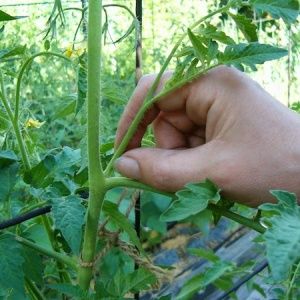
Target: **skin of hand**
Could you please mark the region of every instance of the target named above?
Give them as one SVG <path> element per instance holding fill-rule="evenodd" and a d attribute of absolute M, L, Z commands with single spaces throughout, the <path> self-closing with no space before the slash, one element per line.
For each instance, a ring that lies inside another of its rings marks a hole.
<path fill-rule="evenodd" d="M 256 206 L 264 202 L 273 202 L 274 199 L 268 191 L 272 189 L 283 189 L 300 195 L 300 119 L 298 115 L 283 105 L 242 72 L 230 67 L 221 66 L 211 70 L 205 75 L 170 94 L 154 105 L 145 115 L 129 145 L 127 150 L 115 163 L 115 167 L 119 173 L 164 191 L 175 192 L 189 182 L 199 182 L 207 178 L 211 179 L 222 189 L 222 193 L 231 200 L 251 206 Z M 147 92 L 155 78 L 154 74 L 143 77 L 138 84 L 119 122 L 116 140 L 116 145 L 118 145 L 143 102 Z M 156 141 L 156 148 L 140 148 L 141 141 L 146 129 L 152 123 Z M 161 90 L 171 74 L 165 73 L 156 92 Z"/>

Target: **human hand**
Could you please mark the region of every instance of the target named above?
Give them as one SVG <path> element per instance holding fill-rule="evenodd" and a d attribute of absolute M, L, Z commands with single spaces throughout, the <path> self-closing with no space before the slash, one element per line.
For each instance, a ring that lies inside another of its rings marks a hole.
<path fill-rule="evenodd" d="M 300 164 L 300 117 L 276 100 L 256 83 L 243 73 L 235 69 L 223 66 L 213 69 L 205 75 L 177 90 L 159 101 L 147 112 L 123 156 L 116 161 L 115 166 L 119 173 L 165 191 L 175 191 L 181 188 L 188 182 L 199 182 L 207 178 L 213 180 L 223 191 L 224 195 L 232 200 L 252 206 L 257 206 L 263 202 L 272 201 L 272 196 L 267 192 L 271 189 L 285 189 L 295 193 L 299 192 Z M 125 110 L 118 127 L 116 145 L 118 145 L 143 102 L 147 92 L 156 77 L 149 75 L 142 78 Z M 156 148 L 140 148 L 141 141 L 147 126 L 152 123 L 156 141 Z M 165 73 L 158 88 L 158 93 L 170 76 L 170 73 Z"/>

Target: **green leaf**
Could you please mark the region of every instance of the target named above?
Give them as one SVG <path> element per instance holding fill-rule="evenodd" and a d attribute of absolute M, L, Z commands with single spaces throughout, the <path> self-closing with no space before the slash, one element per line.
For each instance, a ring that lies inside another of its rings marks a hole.
<path fill-rule="evenodd" d="M 213 265 L 203 273 L 197 275 L 186 282 L 182 288 L 179 294 L 177 295 L 176 300 L 184 300 L 191 299 L 194 294 L 201 291 L 208 285 L 212 283 L 223 275 L 227 272 L 232 270 L 233 266 L 231 263 L 223 261 L 219 261 Z"/>
<path fill-rule="evenodd" d="M 44 267 L 43 265 L 41 256 L 35 251 L 29 248 L 24 247 L 23 251 L 24 255 L 23 256 L 25 260 L 24 264 L 23 265 L 23 270 L 26 277 L 31 280 L 40 285 L 43 285 L 43 275 Z"/>
<path fill-rule="evenodd" d="M 11 124 L 8 118 L 6 113 L 4 113 L 1 109 L 0 112 L 0 131 L 4 131 L 8 130 L 8 129 L 11 125 Z"/>
<path fill-rule="evenodd" d="M 271 14 L 275 19 L 281 18 L 288 24 L 295 22 L 298 16 L 299 12 L 299 1 L 297 0 L 250 0 L 250 4 L 260 13 L 263 12 L 267 12 Z"/>
<path fill-rule="evenodd" d="M 7 295 L 12 296 L 8 299 L 25 299 L 24 282 L 24 276 L 22 267 L 24 262 L 23 253 L 21 245 L 15 240 L 13 236 L 5 234 L 0 236 L 0 291 L 6 291 Z"/>
<path fill-rule="evenodd" d="M 129 292 L 133 292 L 131 293 L 137 292 L 143 290 L 148 290 L 157 280 L 153 273 L 144 268 L 140 268 L 129 274 L 122 273 L 119 269 L 111 280 L 109 280 L 106 286 L 106 289 L 109 294 L 116 297 L 123 297 Z"/>
<path fill-rule="evenodd" d="M 222 31 L 218 30 L 218 28 L 208 23 L 207 23 L 205 27 L 201 27 L 199 31 L 202 38 L 204 38 L 208 41 L 210 40 L 214 40 L 220 42 L 224 44 L 229 45 L 235 44 L 234 40 L 232 38 Z"/>
<path fill-rule="evenodd" d="M 204 210 L 184 220 L 190 222 L 198 227 L 205 236 L 207 236 L 209 232 L 211 223 L 212 223 L 213 217 L 213 215 L 211 211 L 207 209 Z"/>
<path fill-rule="evenodd" d="M 6 167 L 7 166 L 19 160 L 18 159 L 18 158 L 14 152 L 10 150 L 0 150 L 0 168 Z"/>
<path fill-rule="evenodd" d="M 190 183 L 186 185 L 184 189 L 179 191 L 176 193 L 177 199 L 170 206 L 161 216 L 161 221 L 175 221 L 182 220 L 190 216 L 195 215 L 200 212 L 206 209 L 209 202 L 216 203 L 220 200 L 220 190 L 213 182 L 207 179 L 200 183 L 196 183 L 194 184 Z"/>
<path fill-rule="evenodd" d="M 82 290 L 79 286 L 75 286 L 71 284 L 63 283 L 65 284 L 52 284 L 48 285 L 49 288 L 54 290 L 66 296 L 72 297 L 72 299 L 76 299 L 85 300 L 92 299 L 88 296 L 88 292 Z"/>
<path fill-rule="evenodd" d="M 77 101 L 76 99 L 68 103 L 64 106 L 57 112 L 54 114 L 53 119 L 53 120 L 66 117 L 75 112 Z"/>
<path fill-rule="evenodd" d="M 201 258 L 203 258 L 214 263 L 218 262 L 220 260 L 218 256 L 214 254 L 214 252 L 213 251 L 209 249 L 197 248 L 189 248 L 188 251 L 191 254 L 197 256 Z"/>
<path fill-rule="evenodd" d="M 241 43 L 241 44 L 226 46 L 224 53 L 220 53 L 218 59 L 219 59 L 219 63 L 236 66 L 243 65 L 249 66 L 254 70 L 256 64 L 262 64 L 267 61 L 278 59 L 286 55 L 287 55 L 287 50 L 269 45 L 264 44 L 254 43 L 247 44 Z"/>
<path fill-rule="evenodd" d="M 134 245 L 138 248 L 141 253 L 145 253 L 143 249 L 140 241 L 136 233 L 128 219 L 121 213 L 119 212 L 118 207 L 117 205 L 111 202 L 107 201 L 105 201 L 103 206 L 103 210 L 117 225 L 129 235 L 130 239 Z"/>
<path fill-rule="evenodd" d="M 188 35 L 193 47 L 195 55 L 203 64 L 206 58 L 208 49 L 204 46 L 203 42 L 199 36 L 194 35 L 194 34 L 188 27 Z"/>
<path fill-rule="evenodd" d="M 82 232 L 82 227 L 84 223 L 85 209 L 81 202 L 81 200 L 78 196 L 71 195 L 64 198 L 52 199 L 52 208 L 51 212 L 54 219 L 55 228 L 60 230 L 63 236 L 67 242 L 71 249 L 74 254 L 79 254 L 81 242 Z"/>
<path fill-rule="evenodd" d="M 65 174 L 69 174 L 67 173 L 73 174 L 72 169 L 72 167 L 81 162 L 81 150 L 79 149 L 73 149 L 69 147 L 65 146 L 67 147 L 63 147 L 62 151 L 58 153 L 55 157 L 56 161 L 56 172 L 61 172 Z"/>
<path fill-rule="evenodd" d="M 237 27 L 243 34 L 249 43 L 250 42 L 254 42 L 258 41 L 257 30 L 256 24 L 252 23 L 252 20 L 243 15 L 236 15 L 229 13 L 229 16 L 233 19 L 237 26 Z"/>
<path fill-rule="evenodd" d="M 79 63 L 77 77 L 77 91 L 78 89 L 76 108 L 76 116 L 79 111 L 80 111 L 84 104 L 86 99 L 87 93 L 87 55 L 85 51 L 79 58 Z"/>
<path fill-rule="evenodd" d="M 53 175 L 52 171 L 54 170 L 56 162 L 55 157 L 52 155 L 47 155 L 44 159 L 35 166 L 29 171 L 24 173 L 24 180 L 26 183 L 31 185 L 36 188 L 43 188 L 49 185 L 53 180 Z"/>
<path fill-rule="evenodd" d="M 0 201 L 6 201 L 8 198 L 12 190 L 16 183 L 18 178 L 17 176 L 19 169 L 19 164 L 16 162 L 13 163 L 4 167 L 0 167 Z"/>
<path fill-rule="evenodd" d="M 263 210 L 267 207 L 267 211 L 273 210 L 276 214 L 266 219 L 271 225 L 271 227 L 267 229 L 263 236 L 266 242 L 266 247 L 267 257 L 273 278 L 277 281 L 281 281 L 287 279 L 290 271 L 294 264 L 299 262 L 300 258 L 300 207 L 298 206 L 295 194 L 284 191 L 274 190 L 270 192 L 277 198 L 278 204 L 261 205 L 259 208 Z"/>
<path fill-rule="evenodd" d="M 22 55 L 25 53 L 27 47 L 24 45 L 25 46 L 20 46 L 13 48 L 0 50 L 0 59 L 3 59 L 15 56 Z"/>
<path fill-rule="evenodd" d="M 132 273 L 127 276 L 126 277 L 126 285 L 127 291 L 136 292 L 149 289 L 157 280 L 154 274 L 152 273 L 148 270 L 144 268 L 139 268 Z"/>
<path fill-rule="evenodd" d="M 8 14 L 1 10 L 0 11 L 0 22 L 6 21 L 10 21 L 15 20 L 22 18 L 26 18 L 23 16 L 12 16 Z"/>

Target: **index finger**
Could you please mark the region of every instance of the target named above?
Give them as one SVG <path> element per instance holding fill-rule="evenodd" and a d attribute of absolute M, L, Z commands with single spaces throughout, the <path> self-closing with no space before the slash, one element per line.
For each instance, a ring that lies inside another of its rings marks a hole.
<path fill-rule="evenodd" d="M 146 112 L 137 129 L 133 137 L 127 147 L 127 150 L 134 148 L 140 147 L 142 139 L 148 126 L 153 122 L 158 115 L 160 111 L 174 111 L 182 109 L 185 107 L 186 95 L 185 90 L 187 90 L 183 87 L 173 92 L 161 99 L 158 103 L 154 105 Z M 151 75 L 147 75 L 142 77 L 139 82 L 132 96 L 123 113 L 119 122 L 117 131 L 116 136 L 115 146 L 119 145 L 136 115 L 139 110 L 143 104 L 145 98 L 155 79 L 157 75 L 153 74 Z M 163 74 L 155 94 L 160 92 L 163 88 L 166 82 L 168 81 L 172 74 L 171 72 L 167 72 Z"/>

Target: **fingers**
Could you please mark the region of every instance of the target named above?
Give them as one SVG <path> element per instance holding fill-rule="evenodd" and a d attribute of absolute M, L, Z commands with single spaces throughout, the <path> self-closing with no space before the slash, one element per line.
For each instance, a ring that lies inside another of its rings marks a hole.
<path fill-rule="evenodd" d="M 164 109 L 168 111 L 183 109 L 185 107 L 186 95 L 187 87 L 183 87 L 160 101 L 159 106 L 155 105 L 148 110 L 139 125 L 133 138 L 128 146 L 128 150 L 129 149 L 135 148 L 140 146 L 141 140 L 146 130 L 148 125 L 152 123 L 159 113 L 161 104 L 164 104 Z M 142 106 L 146 96 L 156 77 L 156 75 L 147 75 L 142 78 L 136 88 L 119 122 L 116 136 L 116 140 L 115 144 L 118 145 L 121 141 L 123 137 L 126 133 L 130 125 L 141 107 Z M 156 93 L 159 93 L 162 89 L 166 82 L 170 77 L 171 73 L 167 71 L 162 77 L 158 87 Z"/>
<path fill-rule="evenodd" d="M 188 182 L 199 182 L 206 178 L 217 179 L 216 174 L 218 174 L 218 166 L 221 166 L 220 160 L 223 152 L 220 146 L 212 142 L 202 146 L 190 149 L 176 150 L 170 150 L 154 148 L 142 148 L 131 150 L 125 153 L 120 159 L 116 161 L 115 168 L 123 175 L 135 179 L 161 190 L 174 192 L 181 188 Z"/>

